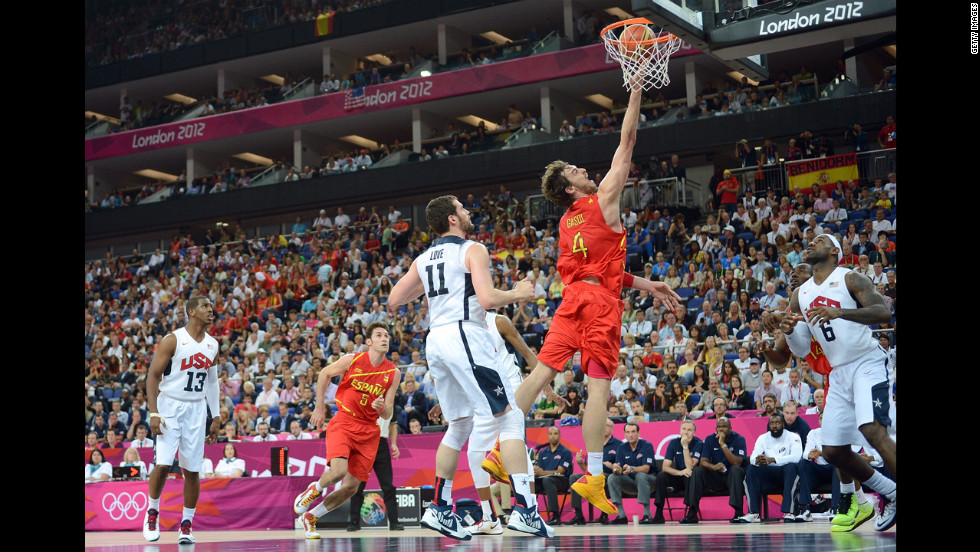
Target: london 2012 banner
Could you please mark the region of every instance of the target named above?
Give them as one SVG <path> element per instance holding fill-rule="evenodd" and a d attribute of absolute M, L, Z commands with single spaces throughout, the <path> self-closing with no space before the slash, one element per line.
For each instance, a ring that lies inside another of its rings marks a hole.
<path fill-rule="evenodd" d="M 367 112 L 418 104 L 435 100 L 600 71 L 619 70 L 619 64 L 607 56 L 604 45 L 595 45 L 537 55 L 371 86 L 210 116 L 87 139 L 85 143 L 85 161 L 93 160 L 197 143 L 275 128 L 280 128 Z M 698 50 L 685 43 L 673 57 L 700 54 Z"/>

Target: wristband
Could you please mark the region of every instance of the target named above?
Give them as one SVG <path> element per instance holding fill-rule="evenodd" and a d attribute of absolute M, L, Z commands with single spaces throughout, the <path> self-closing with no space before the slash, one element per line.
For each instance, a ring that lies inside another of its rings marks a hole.
<path fill-rule="evenodd" d="M 632 289 L 632 286 L 634 282 L 634 276 L 628 272 L 624 272 L 622 280 L 623 287 L 630 288 Z"/>
<path fill-rule="evenodd" d="M 158 413 L 149 413 L 149 418 L 152 418 L 157 417 L 162 419 L 162 415 Z"/>

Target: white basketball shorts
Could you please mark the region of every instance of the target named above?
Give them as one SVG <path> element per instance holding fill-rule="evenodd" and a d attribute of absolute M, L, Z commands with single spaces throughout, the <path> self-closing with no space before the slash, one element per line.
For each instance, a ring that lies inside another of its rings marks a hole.
<path fill-rule="evenodd" d="M 880 350 L 876 351 L 846 365 L 834 367 L 830 374 L 829 391 L 825 399 L 822 439 L 824 445 L 839 446 L 866 443 L 858 428 L 876 420 L 886 427 L 891 426 L 892 403 L 889 382 L 887 354 Z"/>
<path fill-rule="evenodd" d="M 160 395 L 157 400 L 158 410 L 166 427 L 161 424 L 161 431 L 156 437 L 154 462 L 158 465 L 171 466 L 179 450 L 179 464 L 181 468 L 191 472 L 200 472 L 203 460 L 206 433 L 207 401 L 180 401 Z"/>
<path fill-rule="evenodd" d="M 426 337 L 426 359 L 433 378 L 436 392 L 445 420 L 451 421 L 470 416 L 492 416 L 503 413 L 509 404 L 512 408 L 518 408 L 514 399 L 514 391 L 509 380 L 501 376 L 495 365 L 495 351 L 489 330 L 475 323 L 460 322 L 433 327 Z"/>

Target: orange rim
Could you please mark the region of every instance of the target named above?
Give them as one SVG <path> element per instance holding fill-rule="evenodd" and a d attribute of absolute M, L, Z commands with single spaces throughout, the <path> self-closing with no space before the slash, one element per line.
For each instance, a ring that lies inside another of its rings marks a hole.
<path fill-rule="evenodd" d="M 670 33 L 665 33 L 657 38 L 639 41 L 628 39 L 624 40 L 614 37 L 609 33 L 616 28 L 623 27 L 634 24 L 653 25 L 653 21 L 641 17 L 615 22 L 603 28 L 599 36 L 606 42 L 614 44 L 622 44 L 648 46 L 657 43 L 661 44 L 678 38 Z"/>

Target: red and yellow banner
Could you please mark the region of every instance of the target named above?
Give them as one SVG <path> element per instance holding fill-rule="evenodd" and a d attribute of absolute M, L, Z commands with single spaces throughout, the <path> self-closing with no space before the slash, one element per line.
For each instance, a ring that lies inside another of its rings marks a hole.
<path fill-rule="evenodd" d="M 335 12 L 332 11 L 325 14 L 321 14 L 317 17 L 315 30 L 316 36 L 323 36 L 331 34 L 333 31 Z"/>
<path fill-rule="evenodd" d="M 790 162 L 786 164 L 787 168 L 790 191 L 809 190 L 814 183 L 822 187 L 830 185 L 838 181 L 858 180 L 858 170 L 855 153 L 851 153 L 821 158 Z"/>

